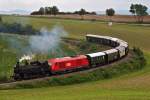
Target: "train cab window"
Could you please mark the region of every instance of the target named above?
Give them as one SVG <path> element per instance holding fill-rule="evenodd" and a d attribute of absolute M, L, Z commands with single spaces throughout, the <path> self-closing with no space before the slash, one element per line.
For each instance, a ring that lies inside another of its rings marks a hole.
<path fill-rule="evenodd" d="M 58 66 L 58 63 L 56 61 L 55 65 Z"/>
<path fill-rule="evenodd" d="M 77 60 L 78 65 L 79 64 L 82 63 L 83 60 Z"/>

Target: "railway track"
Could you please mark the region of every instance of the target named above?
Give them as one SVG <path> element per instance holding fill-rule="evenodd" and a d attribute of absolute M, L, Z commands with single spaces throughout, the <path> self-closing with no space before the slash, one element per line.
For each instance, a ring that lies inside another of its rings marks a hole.
<path fill-rule="evenodd" d="M 70 75 L 78 73 L 83 73 L 88 72 L 99 69 L 100 68 L 104 68 L 114 64 L 115 63 L 125 61 L 129 58 L 131 58 L 132 54 L 128 53 L 129 49 L 128 47 L 128 43 L 124 41 L 119 39 L 106 36 L 88 35 L 86 36 L 88 42 L 93 42 L 95 43 L 108 45 L 112 47 L 114 47 L 114 49 L 112 49 L 101 52 L 94 53 L 90 54 L 84 55 L 84 58 L 82 58 L 82 60 L 84 59 L 84 63 L 89 62 L 86 65 L 89 67 L 75 67 L 77 68 L 73 70 L 63 71 L 63 73 L 59 74 L 54 74 L 47 77 L 41 77 L 34 79 L 33 77 L 31 80 L 28 78 L 27 78 L 28 80 L 23 79 L 23 81 L 20 81 L 10 80 L 4 83 L 0 83 L 0 87 L 2 87 L 4 85 L 6 86 L 24 83 L 29 83 L 35 81 L 48 80 L 54 77 L 60 77 L 64 75 Z M 15 69 L 15 73 L 19 71 L 20 66 L 18 65 Z M 49 71 L 49 65 L 48 66 L 44 64 Z M 72 62 L 69 62 L 69 66 L 70 66 Z M 53 72 L 53 68 L 52 67 L 51 72 Z M 51 62 L 51 64 L 55 64 L 55 63 Z M 30 65 L 28 68 L 32 68 Z M 56 64 L 59 64 L 58 61 Z M 80 62 L 81 60 L 81 58 L 80 57 Z M 22 67 L 25 68 L 25 67 L 26 66 Z M 61 68 L 60 65 L 59 67 Z M 70 57 L 69 59 L 71 59 Z M 49 62 L 47 63 L 49 64 Z M 42 66 L 41 64 L 40 66 Z M 16 69 L 17 68 L 19 69 Z M 86 69 L 88 70 L 85 70 Z"/>
<path fill-rule="evenodd" d="M 101 66 L 97 66 L 93 68 L 86 69 L 82 70 L 84 69 L 81 70 L 68 73 L 55 75 L 50 76 L 46 77 L 37 78 L 28 80 L 17 81 L 13 80 L 7 81 L 9 82 L 0 83 L 0 87 L 4 87 L 3 86 L 5 87 L 19 84 L 23 84 L 26 83 L 24 84 L 28 83 L 37 82 L 45 80 L 49 80 L 53 78 L 57 78 L 65 76 L 70 76 L 74 74 L 78 74 L 91 72 L 97 70 L 101 68 L 106 68 L 111 66 L 115 64 L 120 64 L 120 63 L 128 61 L 130 58 L 131 60 L 133 55 L 130 53 L 128 55 L 121 59 L 119 59 L 119 60 L 106 65 Z"/>

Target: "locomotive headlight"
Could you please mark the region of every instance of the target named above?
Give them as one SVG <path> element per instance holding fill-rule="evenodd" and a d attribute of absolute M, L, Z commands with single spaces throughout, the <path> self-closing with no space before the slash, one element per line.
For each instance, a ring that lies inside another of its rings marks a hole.
<path fill-rule="evenodd" d="M 51 66 L 53 65 L 49 62 L 48 65 Z"/>
<path fill-rule="evenodd" d="M 66 63 L 66 66 L 69 66 L 67 67 L 71 66 L 71 63 Z"/>

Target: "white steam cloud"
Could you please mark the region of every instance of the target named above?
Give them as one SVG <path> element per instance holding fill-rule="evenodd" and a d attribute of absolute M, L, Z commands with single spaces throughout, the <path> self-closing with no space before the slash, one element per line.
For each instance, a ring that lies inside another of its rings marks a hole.
<path fill-rule="evenodd" d="M 61 41 L 61 37 L 66 36 L 67 34 L 67 32 L 62 28 L 64 27 L 58 26 L 54 26 L 52 30 L 50 31 L 45 28 L 42 28 L 40 32 L 40 35 L 32 36 L 30 37 L 29 41 L 29 45 L 32 51 L 32 52 L 36 53 L 34 52 L 39 53 L 48 53 L 50 51 L 55 51 L 56 48 L 58 48 Z"/>
<path fill-rule="evenodd" d="M 40 30 L 40 34 L 39 35 L 25 36 L 16 35 L 15 37 L 15 35 L 9 36 L 11 37 L 6 40 L 9 42 L 10 46 L 11 47 L 17 51 L 19 57 L 20 56 L 24 55 L 41 54 L 54 54 L 54 55 L 58 53 L 59 52 L 60 52 L 59 55 L 61 55 L 60 53 L 64 54 L 63 53 L 63 49 L 62 51 L 60 45 L 61 41 L 61 37 L 64 37 L 68 35 L 68 34 L 64 29 L 63 27 L 59 25 L 55 25 L 51 30 L 46 29 L 48 28 L 43 28 Z"/>

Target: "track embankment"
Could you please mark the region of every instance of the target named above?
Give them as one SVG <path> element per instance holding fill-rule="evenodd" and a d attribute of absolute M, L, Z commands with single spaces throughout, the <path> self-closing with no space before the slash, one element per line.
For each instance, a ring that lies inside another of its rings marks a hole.
<path fill-rule="evenodd" d="M 0 90 L 7 89 L 13 89 L 18 87 L 19 86 L 26 85 L 28 89 L 29 88 L 33 88 L 28 85 L 39 84 L 41 83 L 42 85 L 42 82 L 46 81 L 47 82 L 51 82 L 49 81 L 55 78 L 59 79 L 60 78 L 65 78 L 70 77 L 77 74 L 80 75 L 89 73 L 95 71 L 99 69 L 107 69 L 108 67 L 110 68 L 111 66 L 114 67 L 118 65 L 126 63 L 132 60 L 134 55 L 134 54 L 130 52 L 127 56 L 119 60 L 107 65 L 102 66 L 98 66 L 98 67 L 85 70 L 83 70 L 76 72 L 59 75 L 56 75 L 48 77 L 40 78 L 29 80 L 17 81 L 13 81 L 13 80 L 6 83 L 1 83 L 0 86 Z"/>

